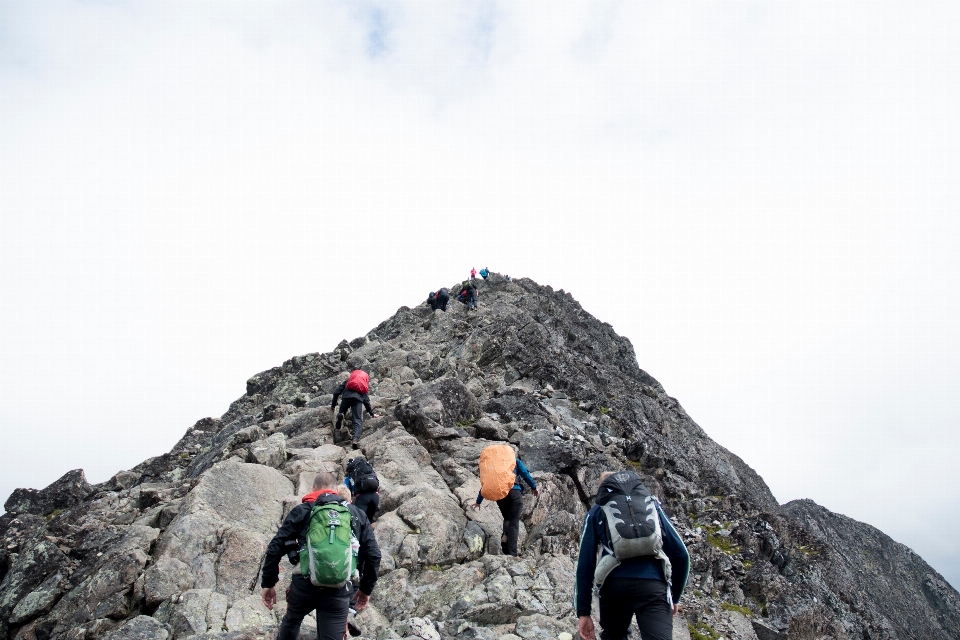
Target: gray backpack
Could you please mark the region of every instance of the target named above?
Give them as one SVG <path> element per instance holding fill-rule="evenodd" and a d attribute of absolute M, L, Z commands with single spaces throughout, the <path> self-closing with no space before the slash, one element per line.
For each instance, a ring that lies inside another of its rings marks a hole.
<path fill-rule="evenodd" d="M 671 581 L 671 562 L 663 550 L 663 541 L 656 499 L 643 484 L 638 475 L 631 471 L 621 471 L 605 479 L 601 485 L 595 500 L 596 504 L 601 507 L 606 520 L 609 539 L 602 543 L 607 553 L 601 555 L 595 571 L 594 582 L 599 588 L 606 578 L 623 560 L 643 556 L 655 557 L 661 561 L 667 583 Z"/>

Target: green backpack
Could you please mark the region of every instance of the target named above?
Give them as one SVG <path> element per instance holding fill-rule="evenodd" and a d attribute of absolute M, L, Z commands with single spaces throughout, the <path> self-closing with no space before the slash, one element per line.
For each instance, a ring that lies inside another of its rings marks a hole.
<path fill-rule="evenodd" d="M 353 574 L 356 567 L 356 555 L 359 545 L 353 545 L 352 518 L 349 508 L 344 503 L 333 502 L 313 506 L 307 532 L 305 548 L 300 551 L 300 566 L 302 575 L 307 576 L 313 585 L 338 588 L 343 587 Z"/>

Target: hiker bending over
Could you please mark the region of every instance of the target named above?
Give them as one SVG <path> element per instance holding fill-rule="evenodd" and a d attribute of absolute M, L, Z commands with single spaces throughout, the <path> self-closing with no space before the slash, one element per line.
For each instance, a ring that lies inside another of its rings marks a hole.
<path fill-rule="evenodd" d="M 364 512 L 372 523 L 379 505 L 379 480 L 371 464 L 362 456 L 349 459 L 347 463 L 344 483 L 353 495 L 353 504 Z"/>
<path fill-rule="evenodd" d="M 513 448 L 508 445 L 489 445 L 480 454 L 480 475 L 481 489 L 472 507 L 479 510 L 484 498 L 495 500 L 503 517 L 503 534 L 501 538 L 501 550 L 504 555 L 518 556 L 519 525 L 523 504 L 521 479 L 532 489 L 535 496 L 539 497 L 539 491 L 534 480 L 522 461 L 514 455 Z"/>
<path fill-rule="evenodd" d="M 359 586 L 352 604 L 357 612 L 364 609 L 377 581 L 381 554 L 368 519 L 360 509 L 346 503 L 337 493 L 338 480 L 332 473 L 322 472 L 316 475 L 312 489 L 289 514 L 268 546 L 262 570 L 262 602 L 271 611 L 278 600 L 275 587 L 279 577 L 279 563 L 285 554 L 299 565 L 293 576 L 286 598 L 287 610 L 280 624 L 277 640 L 292 640 L 297 639 L 303 617 L 316 610 L 318 640 L 341 640 L 344 635 L 354 586 L 353 575 L 359 571 Z"/>
<path fill-rule="evenodd" d="M 673 617 L 677 613 L 689 571 L 689 553 L 655 497 L 651 495 L 635 472 L 627 471 L 603 473 L 594 505 L 585 517 L 577 562 L 575 600 L 581 639 L 591 640 L 596 636 L 591 615 L 591 601 L 594 584 L 599 588 L 599 618 L 602 640 L 626 639 L 631 619 L 635 616 L 642 640 L 668 640 L 672 639 Z"/>
<path fill-rule="evenodd" d="M 457 300 L 465 304 L 468 310 L 477 310 L 477 291 L 474 283 L 470 281 L 466 281 L 461 288 L 460 292 L 458 295 Z"/>
<path fill-rule="evenodd" d="M 485 267 L 479 271 L 479 275 L 485 280 L 488 278 L 490 271 Z"/>
<path fill-rule="evenodd" d="M 358 448 L 358 443 L 362 432 L 363 408 L 365 407 L 372 418 L 379 417 L 373 412 L 368 395 L 369 387 L 369 375 L 360 369 L 352 371 L 348 380 L 338 386 L 334 392 L 331 409 L 336 409 L 338 398 L 343 397 L 337 416 L 333 436 L 336 443 L 336 435 L 340 428 L 345 414 L 348 409 L 352 409 L 353 425 L 352 445 L 354 449 Z"/>
<path fill-rule="evenodd" d="M 432 292 L 429 295 L 427 301 L 433 311 L 439 309 L 445 312 L 447 310 L 447 306 L 449 299 L 449 291 L 445 288 L 441 288 L 436 293 Z"/>

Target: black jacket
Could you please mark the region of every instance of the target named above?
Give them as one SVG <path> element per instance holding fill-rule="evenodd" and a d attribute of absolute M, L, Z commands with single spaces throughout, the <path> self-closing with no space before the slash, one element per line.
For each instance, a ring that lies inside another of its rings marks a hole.
<path fill-rule="evenodd" d="M 331 408 L 335 410 L 339 398 L 342 396 L 344 400 L 351 399 L 356 399 L 361 401 L 371 417 L 375 414 L 370 403 L 369 396 L 368 394 L 363 394 L 346 388 L 347 381 L 345 381 L 338 386 L 334 392 Z"/>
<path fill-rule="evenodd" d="M 268 546 L 262 572 L 262 588 L 273 588 L 279 580 L 279 563 L 291 548 L 288 542 L 295 542 L 297 550 L 305 546 L 307 529 L 314 504 L 323 504 L 331 502 L 344 502 L 338 494 L 323 494 L 313 503 L 303 503 L 295 507 L 287 517 Z M 360 576 L 359 587 L 360 591 L 367 595 L 371 595 L 378 578 L 381 555 L 373 530 L 365 513 L 349 503 L 353 533 L 360 543 L 357 570 Z"/>

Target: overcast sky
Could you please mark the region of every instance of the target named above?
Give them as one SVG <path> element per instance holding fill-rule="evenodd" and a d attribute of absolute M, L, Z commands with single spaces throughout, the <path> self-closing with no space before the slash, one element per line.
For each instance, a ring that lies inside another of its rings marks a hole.
<path fill-rule="evenodd" d="M 758 470 L 781 502 L 804 497 L 883 529 L 960 586 L 960 482 L 957 477 L 960 364 L 960 2 L 718 2 L 68 2 L 0 0 L 0 500 L 18 486 L 42 487 L 77 466 L 95 483 L 166 450 L 200 417 L 221 415 L 255 372 L 364 334 L 397 310 L 483 266 L 570 291 L 587 310 L 632 340 L 640 362 L 711 436 Z"/>

